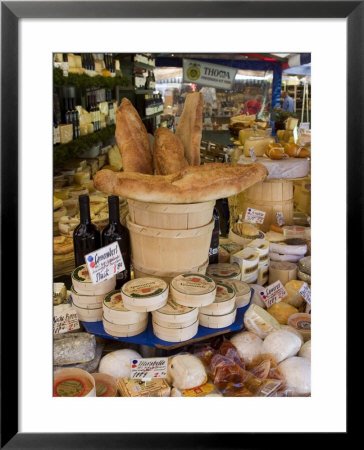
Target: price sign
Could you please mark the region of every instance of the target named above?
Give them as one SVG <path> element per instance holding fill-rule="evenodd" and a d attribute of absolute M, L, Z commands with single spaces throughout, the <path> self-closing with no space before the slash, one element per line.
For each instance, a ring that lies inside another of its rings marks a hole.
<path fill-rule="evenodd" d="M 276 214 L 277 222 L 280 227 L 284 225 L 284 220 L 283 213 L 281 212 L 276 212 Z"/>
<path fill-rule="evenodd" d="M 147 381 L 156 378 L 167 378 L 167 370 L 168 360 L 167 356 L 162 358 L 147 358 L 135 359 L 131 361 L 131 374 L 130 378 L 135 379 L 139 379 Z"/>
<path fill-rule="evenodd" d="M 257 158 L 256 157 L 255 152 L 253 147 L 250 147 L 249 150 L 250 151 L 251 159 L 255 162 Z"/>
<path fill-rule="evenodd" d="M 245 216 L 245 220 L 250 222 L 252 223 L 256 223 L 263 224 L 266 213 L 265 211 L 261 211 L 251 208 L 247 208 L 246 214 Z"/>
<path fill-rule="evenodd" d="M 111 278 L 117 274 L 125 270 L 125 265 L 120 250 L 119 245 L 116 241 L 110 244 L 86 255 L 85 254 L 85 259 L 89 274 L 93 283 L 96 284 Z"/>
<path fill-rule="evenodd" d="M 78 317 L 76 311 L 69 306 L 66 310 L 63 310 L 59 312 L 54 312 L 53 321 L 53 334 L 61 334 L 69 332 L 80 328 Z"/>
<path fill-rule="evenodd" d="M 311 305 L 311 291 L 307 283 L 304 283 L 300 290 L 299 289 L 299 294 L 303 297 L 308 304 Z"/>
<path fill-rule="evenodd" d="M 262 289 L 259 293 L 262 299 L 267 307 L 268 308 L 274 304 L 280 302 L 283 298 L 287 296 L 288 294 L 286 290 L 280 280 L 279 280 L 263 289 Z"/>

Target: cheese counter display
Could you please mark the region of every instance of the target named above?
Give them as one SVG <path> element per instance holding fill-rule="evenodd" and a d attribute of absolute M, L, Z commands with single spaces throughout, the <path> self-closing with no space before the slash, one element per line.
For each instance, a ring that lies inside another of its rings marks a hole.
<path fill-rule="evenodd" d="M 203 96 L 198 92 L 188 93 L 175 133 L 168 128 L 155 139 L 150 139 L 142 120 L 131 102 L 123 97 L 116 111 L 115 139 L 107 149 L 92 157 L 65 162 L 54 176 L 53 241 L 54 253 L 53 307 L 54 335 L 54 396 L 79 397 L 309 397 L 311 393 L 311 237 L 309 215 L 296 224 L 292 179 L 309 175 L 308 145 L 305 152 L 286 145 L 281 152 L 276 138 L 265 122 L 255 129 L 256 117 L 238 117 L 231 124 L 243 153 L 238 163 L 200 163 Z M 244 193 L 244 205 L 231 221 L 228 236 L 218 238 L 217 253 L 212 251 L 215 223 L 213 212 L 216 201 L 223 198 L 233 199 Z M 268 159 L 275 151 L 288 155 L 280 160 Z"/>

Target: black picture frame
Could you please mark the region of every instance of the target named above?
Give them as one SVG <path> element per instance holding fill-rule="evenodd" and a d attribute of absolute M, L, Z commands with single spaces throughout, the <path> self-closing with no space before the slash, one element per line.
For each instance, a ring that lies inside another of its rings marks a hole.
<path fill-rule="evenodd" d="M 14 236 L 18 236 L 18 21 L 23 18 L 224 18 L 343 18 L 347 19 L 347 174 L 347 298 L 349 298 L 349 286 L 355 286 L 356 281 L 361 279 L 359 272 L 360 266 L 352 257 L 355 248 L 362 252 L 361 237 L 363 229 L 363 183 L 362 178 L 364 147 L 364 25 L 364 1 L 200 1 L 186 2 L 182 1 L 164 2 L 153 1 L 91 2 L 25 2 L 1 2 L 1 210 L 1 409 L 1 448 L 14 449 L 89 449 L 182 448 L 260 448 L 264 440 L 273 438 L 269 434 L 213 433 L 111 433 L 106 436 L 101 433 L 18 433 L 18 393 L 7 386 L 14 386 L 18 369 L 18 328 L 11 323 L 11 338 L 9 343 L 7 315 L 17 316 L 17 271 L 12 268 L 18 266 L 18 243 Z M 349 436 L 348 432 L 335 434 L 335 442 L 339 444 Z M 315 444 L 327 443 L 327 436 L 315 434 Z M 299 447 L 309 442 L 310 436 L 301 435 Z M 12 302 L 3 301 L 11 295 Z"/>

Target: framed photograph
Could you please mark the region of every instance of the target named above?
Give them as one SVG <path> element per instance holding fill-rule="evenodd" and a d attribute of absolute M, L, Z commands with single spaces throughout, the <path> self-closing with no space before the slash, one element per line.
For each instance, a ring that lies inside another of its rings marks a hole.
<path fill-rule="evenodd" d="M 328 439 L 327 433 L 336 433 L 335 440 L 347 440 L 347 333 L 349 329 L 347 302 L 361 278 L 353 249 L 360 252 L 363 226 L 363 134 L 364 1 L 152 1 L 1 2 L 1 342 L 1 448 L 51 448 L 55 449 L 138 448 L 254 448 L 262 446 L 264 440 L 282 439 L 281 433 L 300 433 L 300 442 L 308 441 L 315 432 L 315 439 Z M 53 273 L 52 234 L 53 171 L 52 130 L 53 54 L 60 52 L 181 53 L 310 53 L 312 68 L 312 220 L 314 315 L 312 326 L 315 342 L 312 352 L 312 395 L 308 398 L 202 398 L 197 400 L 148 398 L 62 399 L 53 397 L 52 368 L 52 306 L 51 302 Z"/>

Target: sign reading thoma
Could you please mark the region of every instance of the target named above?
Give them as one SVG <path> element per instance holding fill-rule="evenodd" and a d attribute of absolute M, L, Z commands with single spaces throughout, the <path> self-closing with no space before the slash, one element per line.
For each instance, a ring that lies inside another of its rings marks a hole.
<path fill-rule="evenodd" d="M 237 70 L 231 67 L 207 63 L 197 60 L 183 59 L 183 81 L 186 83 L 193 83 L 201 85 L 225 89 L 231 89 Z"/>

